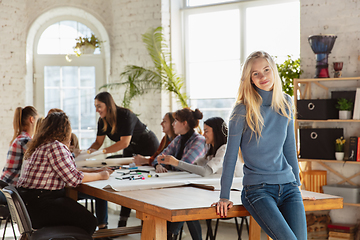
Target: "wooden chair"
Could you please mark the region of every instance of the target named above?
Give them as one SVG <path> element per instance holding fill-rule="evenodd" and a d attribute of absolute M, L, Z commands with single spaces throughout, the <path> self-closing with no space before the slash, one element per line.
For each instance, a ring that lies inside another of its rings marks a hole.
<path fill-rule="evenodd" d="M 34 230 L 32 227 L 31 221 L 24 203 L 21 198 L 19 194 L 15 188 L 11 186 L 7 186 L 0 190 L 4 193 L 7 200 L 11 216 L 13 220 L 17 223 L 19 231 L 21 235 L 21 239 L 32 240 L 53 240 L 57 239 L 76 240 L 92 240 L 92 236 L 83 229 L 78 227 L 70 226 L 62 226 L 44 227 L 40 229 Z"/>

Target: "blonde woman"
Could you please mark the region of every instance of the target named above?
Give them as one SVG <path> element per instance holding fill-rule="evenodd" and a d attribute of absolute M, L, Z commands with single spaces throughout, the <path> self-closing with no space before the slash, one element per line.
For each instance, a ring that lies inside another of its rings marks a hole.
<path fill-rule="evenodd" d="M 293 106 L 291 98 L 282 92 L 282 87 L 276 65 L 268 53 L 261 51 L 250 54 L 243 67 L 240 86 L 236 103 L 229 122 L 229 135 L 227 149 L 225 155 L 221 185 L 220 200 L 214 205 L 218 214 L 223 217 L 227 216 L 227 212 L 234 204 L 228 199 L 239 147 L 240 146 L 244 162 L 243 188 L 241 197 L 242 203 L 262 228 L 272 239 L 301 240 L 307 240 L 306 220 L 302 197 L 299 188 L 300 184 L 298 163 L 296 153 L 293 116 Z"/>

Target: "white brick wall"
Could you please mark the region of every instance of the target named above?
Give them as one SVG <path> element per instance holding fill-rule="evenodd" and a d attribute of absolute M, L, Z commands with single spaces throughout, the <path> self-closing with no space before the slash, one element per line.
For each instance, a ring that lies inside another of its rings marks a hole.
<path fill-rule="evenodd" d="M 313 78 L 315 74 L 315 69 L 316 61 L 315 56 L 308 42 L 309 35 L 328 34 L 336 34 L 337 38 L 328 60 L 330 77 L 333 77 L 333 72 L 332 63 L 338 61 L 344 61 L 344 66 L 342 72 L 343 77 L 360 77 L 360 61 L 357 59 L 360 54 L 360 1 L 356 0 L 300 0 L 301 6 L 301 49 L 301 64 L 304 72 L 300 78 Z M 344 206 L 344 209 L 336 210 L 332 210 L 330 215 L 333 222 L 356 223 L 360 216 L 360 212 L 359 207 Z M 338 172 L 347 176 L 351 176 L 360 170 L 360 165 L 352 166 L 335 163 L 330 165 Z M 345 133 L 351 131 L 353 135 L 360 135 L 358 123 L 344 125 L 338 124 L 325 125 L 325 127 L 344 127 Z M 341 179 L 330 172 L 328 175 L 328 184 L 338 183 Z M 319 90 L 314 90 L 313 93 L 318 97 L 324 97 Z M 318 165 L 314 164 L 313 169 L 327 170 Z M 360 184 L 359 177 L 352 179 L 355 183 Z M 316 127 L 324 127 L 319 125 Z"/>
<path fill-rule="evenodd" d="M 12 126 L 13 112 L 16 107 L 25 105 L 26 48 L 26 40 L 28 31 L 32 23 L 42 14 L 54 8 L 61 7 L 74 7 L 82 9 L 94 16 L 103 24 L 109 35 L 111 51 L 110 81 L 117 81 L 125 65 L 132 64 L 150 67 L 152 63 L 141 39 L 141 34 L 146 32 L 149 27 L 169 26 L 169 13 L 163 20 L 162 17 L 164 9 L 160 0 L 77 0 L 50 1 L 44 0 L 1 0 L 0 5 L 0 34 L 1 38 L 0 53 L 0 99 L 1 103 L 0 110 L 0 133 L 2 137 L 0 141 L 0 169 L 4 165 L 9 143 L 13 133 Z M 162 109 L 162 93 L 149 93 L 140 98 L 135 100 L 132 106 L 134 112 L 140 114 L 140 119 L 161 138 L 161 130 L 160 123 L 164 109 Z M 122 89 L 113 89 L 112 93 L 119 104 L 122 97 Z"/>

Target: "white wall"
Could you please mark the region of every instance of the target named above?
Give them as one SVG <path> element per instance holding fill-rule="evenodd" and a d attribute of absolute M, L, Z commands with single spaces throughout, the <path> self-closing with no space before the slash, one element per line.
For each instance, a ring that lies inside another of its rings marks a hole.
<path fill-rule="evenodd" d="M 141 40 L 141 34 L 146 32 L 149 27 L 169 27 L 170 18 L 168 1 L 151 0 L 76 0 L 49 1 L 45 0 L 1 0 L 0 5 L 0 34 L 1 38 L 0 53 L 0 100 L 1 104 L 0 111 L 0 133 L 2 137 L 0 141 L 0 169 L 4 165 L 9 144 L 13 133 L 12 124 L 14 109 L 19 106 L 25 106 L 26 102 L 25 98 L 26 52 L 26 38 L 31 24 L 42 14 L 51 9 L 68 6 L 79 8 L 91 14 L 103 24 L 109 35 L 111 51 L 110 82 L 118 81 L 125 65 L 132 64 L 150 67 L 152 63 Z M 133 102 L 132 110 L 140 115 L 140 119 L 161 138 L 161 128 L 159 124 L 163 113 L 171 107 L 166 100 L 166 94 L 158 92 L 147 94 Z M 110 91 L 119 105 L 122 98 L 122 89 L 115 89 Z"/>
<path fill-rule="evenodd" d="M 304 72 L 300 78 L 313 78 L 315 74 L 315 69 L 316 61 L 315 56 L 308 42 L 309 35 L 330 34 L 335 34 L 337 37 L 332 51 L 329 57 L 329 68 L 330 76 L 333 77 L 332 63 L 336 61 L 343 61 L 344 65 L 342 73 L 342 77 L 360 77 L 360 1 L 354 0 L 300 0 L 301 6 L 301 65 Z M 333 222 L 356 223 L 360 216 L 360 207 L 345 206 L 342 210 L 332 210 L 330 215 Z M 351 176 L 360 171 L 360 164 L 346 164 L 334 163 L 329 165 L 337 171 L 346 176 Z M 360 136 L 360 130 L 358 122 L 344 125 L 338 124 L 326 125 L 326 127 L 343 127 L 345 131 L 345 135 L 355 135 Z M 338 183 L 340 178 L 331 173 L 328 173 L 328 184 Z M 319 88 L 314 87 L 313 95 L 317 97 L 324 98 L 324 91 Z M 320 166 L 313 164 L 313 169 L 326 170 Z M 360 176 L 353 179 L 360 186 Z M 314 127 L 321 127 L 320 123 Z"/>

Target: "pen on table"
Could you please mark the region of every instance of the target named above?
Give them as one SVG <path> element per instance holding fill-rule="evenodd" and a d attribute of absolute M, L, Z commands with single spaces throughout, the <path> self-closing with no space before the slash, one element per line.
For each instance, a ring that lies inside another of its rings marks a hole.
<path fill-rule="evenodd" d="M 146 173 L 150 173 L 150 171 L 148 170 L 144 170 L 138 169 L 136 170 L 129 170 L 132 172 L 137 172 Z"/>

